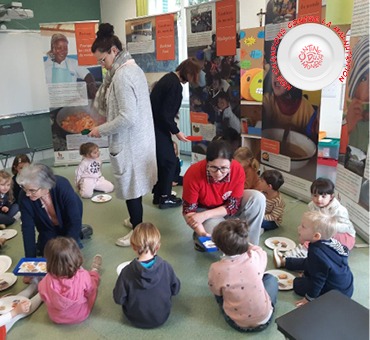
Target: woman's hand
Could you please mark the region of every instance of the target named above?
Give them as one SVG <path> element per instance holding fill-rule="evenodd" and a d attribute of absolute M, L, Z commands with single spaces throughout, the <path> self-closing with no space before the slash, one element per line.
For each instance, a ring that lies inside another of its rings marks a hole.
<path fill-rule="evenodd" d="M 205 219 L 202 214 L 202 212 L 198 213 L 193 212 L 185 215 L 184 216 L 186 222 L 188 226 L 189 226 L 200 236 L 211 236 L 210 234 L 206 232 L 204 228 L 203 223 Z"/>
<path fill-rule="evenodd" d="M 100 138 L 101 137 L 98 127 L 94 127 L 90 132 L 88 135 L 90 137 Z"/>
<path fill-rule="evenodd" d="M 180 130 L 180 132 L 176 134 L 177 139 L 183 142 L 189 142 L 189 141 L 186 137 L 186 135 L 182 132 Z"/>
<path fill-rule="evenodd" d="M 5 206 L 4 205 L 1 209 L 1 210 L 3 213 L 7 213 L 9 210 L 9 208 Z"/>

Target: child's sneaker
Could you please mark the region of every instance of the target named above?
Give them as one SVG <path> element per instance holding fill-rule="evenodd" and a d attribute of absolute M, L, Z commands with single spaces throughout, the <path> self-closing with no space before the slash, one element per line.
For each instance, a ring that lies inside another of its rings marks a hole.
<path fill-rule="evenodd" d="M 100 273 L 102 265 L 102 256 L 99 254 L 98 254 L 94 256 L 93 261 L 91 266 L 91 270 L 95 271 L 99 273 Z"/>
<path fill-rule="evenodd" d="M 21 213 L 19 210 L 13 217 L 14 219 L 18 221 L 18 219 L 19 221 L 21 217 Z"/>
<path fill-rule="evenodd" d="M 284 256 L 275 248 L 273 251 L 273 261 L 276 268 L 286 267 L 285 266 Z"/>

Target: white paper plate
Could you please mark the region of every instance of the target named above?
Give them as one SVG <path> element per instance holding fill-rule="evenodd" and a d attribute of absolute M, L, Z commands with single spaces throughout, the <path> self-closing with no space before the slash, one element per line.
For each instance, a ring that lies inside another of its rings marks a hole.
<path fill-rule="evenodd" d="M 117 275 L 121 275 L 120 274 L 123 268 L 127 266 L 127 265 L 131 263 L 131 261 L 126 261 L 118 265 L 116 271 L 117 269 Z"/>
<path fill-rule="evenodd" d="M 31 301 L 27 298 L 22 296 L 18 296 L 12 295 L 14 296 L 10 296 L 2 297 L 0 300 L 0 314 L 4 314 L 9 312 L 15 307 L 15 303 L 25 301 Z"/>
<path fill-rule="evenodd" d="M 0 272 L 1 274 L 6 272 L 10 267 L 12 263 L 12 261 L 10 257 L 5 255 L 0 255 Z"/>
<path fill-rule="evenodd" d="M 1 231 L 0 237 L 2 238 L 6 238 L 8 240 L 16 236 L 18 232 L 16 231 L 18 230 L 12 229 L 5 229 Z"/>
<path fill-rule="evenodd" d="M 94 202 L 97 203 L 104 203 L 110 201 L 112 198 L 113 197 L 107 194 L 100 194 L 95 196 L 94 196 L 90 199 Z"/>
<path fill-rule="evenodd" d="M 16 276 L 12 273 L 8 273 L 8 272 L 0 275 L 0 291 L 6 290 L 7 289 L 13 285 L 17 280 L 17 276 Z"/>
<path fill-rule="evenodd" d="M 296 243 L 292 240 L 288 238 L 282 237 L 272 237 L 265 240 L 265 244 L 268 248 L 273 249 L 277 248 L 280 251 L 286 251 L 294 249 L 296 247 Z"/>
<path fill-rule="evenodd" d="M 282 270 L 270 270 L 265 272 L 274 276 L 278 279 L 279 289 L 280 290 L 289 290 L 293 289 L 293 281 L 295 278 L 296 277 L 292 274 L 286 271 Z"/>
<path fill-rule="evenodd" d="M 288 31 L 281 41 L 277 55 L 277 60 L 280 71 L 284 78 L 292 85 L 299 89 L 311 91 L 319 90 L 331 84 L 335 79 L 339 77 L 344 65 L 344 47 L 342 42 L 335 32 L 329 28 L 321 24 L 307 23 L 298 26 Z"/>

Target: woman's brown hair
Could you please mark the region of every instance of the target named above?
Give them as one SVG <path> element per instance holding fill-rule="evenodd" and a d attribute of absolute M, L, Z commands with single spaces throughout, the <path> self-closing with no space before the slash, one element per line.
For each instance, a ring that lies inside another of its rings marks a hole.
<path fill-rule="evenodd" d="M 47 272 L 57 277 L 63 277 L 72 278 L 81 266 L 83 262 L 83 257 L 78 245 L 74 239 L 67 237 L 58 237 L 48 241 L 45 246 L 44 253 L 47 263 Z"/>
<path fill-rule="evenodd" d="M 176 69 L 176 72 L 179 72 L 179 75 L 183 81 L 187 81 L 188 82 L 193 83 L 198 81 L 198 76 L 201 70 L 201 66 L 197 59 L 193 57 L 190 57 L 182 62 Z M 190 74 L 191 79 L 187 79 Z"/>

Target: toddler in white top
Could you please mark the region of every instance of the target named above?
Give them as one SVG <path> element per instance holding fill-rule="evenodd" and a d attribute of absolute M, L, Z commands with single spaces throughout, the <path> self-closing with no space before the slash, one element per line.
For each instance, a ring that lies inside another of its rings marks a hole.
<path fill-rule="evenodd" d="M 80 146 L 80 155 L 83 156 L 81 162 L 76 170 L 75 175 L 76 173 L 75 183 L 80 194 L 82 198 L 92 198 L 94 190 L 101 191 L 105 193 L 113 192 L 114 188 L 114 185 L 103 177 L 101 172 L 102 162 L 100 158 L 100 153 L 99 148 L 96 144 L 91 142 L 87 142 Z"/>

